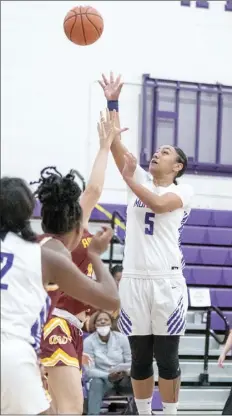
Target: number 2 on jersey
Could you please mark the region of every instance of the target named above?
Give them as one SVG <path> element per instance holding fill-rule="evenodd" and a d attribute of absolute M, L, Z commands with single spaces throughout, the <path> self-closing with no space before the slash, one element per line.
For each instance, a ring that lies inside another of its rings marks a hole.
<path fill-rule="evenodd" d="M 8 284 L 2 283 L 2 280 L 8 271 L 9 271 L 13 264 L 14 255 L 10 253 L 5 253 L 1 252 L 0 254 L 1 266 L 1 278 L 0 289 L 3 290 L 7 290 L 8 288 Z"/>
<path fill-rule="evenodd" d="M 155 213 L 150 212 L 146 212 L 145 217 L 145 234 L 148 235 L 153 235 L 154 231 L 154 221 Z"/>

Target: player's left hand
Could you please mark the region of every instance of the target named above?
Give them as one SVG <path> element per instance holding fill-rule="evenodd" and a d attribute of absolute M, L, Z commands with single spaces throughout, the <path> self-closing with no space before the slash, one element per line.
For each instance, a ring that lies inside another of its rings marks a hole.
<path fill-rule="evenodd" d="M 126 179 L 127 178 L 129 178 L 133 177 L 134 173 L 136 169 L 137 164 L 137 160 L 134 156 L 134 155 L 128 152 L 124 155 L 125 161 L 124 167 L 122 172 L 122 176 Z"/>
<path fill-rule="evenodd" d="M 82 364 L 85 366 L 91 366 L 93 363 L 93 361 L 90 355 L 86 353 L 83 353 L 82 356 Z"/>
<path fill-rule="evenodd" d="M 108 80 L 107 78 L 103 73 L 102 76 L 102 80 L 98 81 L 102 88 L 105 96 L 108 101 L 114 100 L 118 100 L 119 98 L 120 93 L 123 86 L 123 82 L 121 80 L 121 75 L 118 75 L 115 80 L 114 77 L 114 75 L 112 71 L 110 73 L 110 77 Z"/>

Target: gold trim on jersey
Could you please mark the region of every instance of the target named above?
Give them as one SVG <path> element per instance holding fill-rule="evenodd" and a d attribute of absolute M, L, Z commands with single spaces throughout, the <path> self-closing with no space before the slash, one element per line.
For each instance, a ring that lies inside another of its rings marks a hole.
<path fill-rule="evenodd" d="M 47 399 L 50 404 L 52 401 L 51 395 L 49 394 L 48 390 L 45 390 L 45 394 Z"/>
<path fill-rule="evenodd" d="M 61 349 L 59 348 L 49 357 L 45 358 L 41 358 L 41 360 L 42 364 L 46 367 L 53 367 L 60 361 L 61 361 L 67 366 L 71 366 L 78 367 L 80 370 L 79 360 L 76 358 L 72 357 Z"/>
<path fill-rule="evenodd" d="M 117 310 L 112 313 L 113 320 L 114 319 L 118 318 L 118 317 L 120 313 L 120 309 Z"/>
<path fill-rule="evenodd" d="M 44 340 L 48 337 L 55 328 L 59 326 L 67 337 L 71 337 L 71 333 L 68 325 L 65 319 L 59 317 L 55 317 L 51 319 L 50 319 L 48 323 L 44 326 L 43 332 L 43 336 Z"/>
<path fill-rule="evenodd" d="M 60 287 L 56 284 L 48 284 L 50 285 L 46 285 L 45 288 L 47 292 L 54 291 L 58 290 L 59 288 Z"/>

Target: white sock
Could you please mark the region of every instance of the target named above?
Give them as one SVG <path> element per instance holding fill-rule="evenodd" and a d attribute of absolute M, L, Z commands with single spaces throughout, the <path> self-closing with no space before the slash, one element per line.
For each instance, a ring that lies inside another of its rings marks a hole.
<path fill-rule="evenodd" d="M 163 407 L 163 414 L 170 415 L 175 415 L 177 414 L 178 404 L 179 403 L 162 403 Z"/>
<path fill-rule="evenodd" d="M 152 401 L 152 396 L 151 398 L 143 399 L 135 399 L 136 404 L 139 415 L 151 415 L 152 413 L 151 405 Z"/>

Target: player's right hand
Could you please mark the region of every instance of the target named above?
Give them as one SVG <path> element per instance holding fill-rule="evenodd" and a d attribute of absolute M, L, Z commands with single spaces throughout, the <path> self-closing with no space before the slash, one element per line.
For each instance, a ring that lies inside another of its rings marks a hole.
<path fill-rule="evenodd" d="M 94 254 L 100 255 L 106 251 L 111 240 L 113 236 L 113 231 L 111 228 L 107 227 L 103 227 L 103 229 L 95 234 L 88 248 L 88 252 Z"/>
<path fill-rule="evenodd" d="M 100 147 L 102 148 L 106 148 L 109 150 L 113 141 L 115 137 L 128 130 L 128 128 L 119 128 L 116 124 L 116 111 L 113 111 L 112 115 L 110 118 L 110 113 L 108 109 L 106 109 L 106 116 L 105 118 L 103 112 L 100 112 L 100 121 L 97 126 L 100 142 Z"/>
<path fill-rule="evenodd" d="M 218 361 L 218 366 L 222 368 L 224 367 L 224 362 L 226 358 L 226 357 L 225 353 L 222 353 L 219 358 Z"/>
<path fill-rule="evenodd" d="M 102 74 L 102 80 L 100 80 L 98 81 L 102 88 L 105 96 L 108 101 L 114 100 L 118 100 L 119 98 L 120 93 L 123 86 L 123 82 L 121 80 L 121 75 L 118 75 L 116 79 L 114 81 L 114 75 L 112 71 L 110 73 L 110 77 L 108 80 L 104 74 Z"/>

